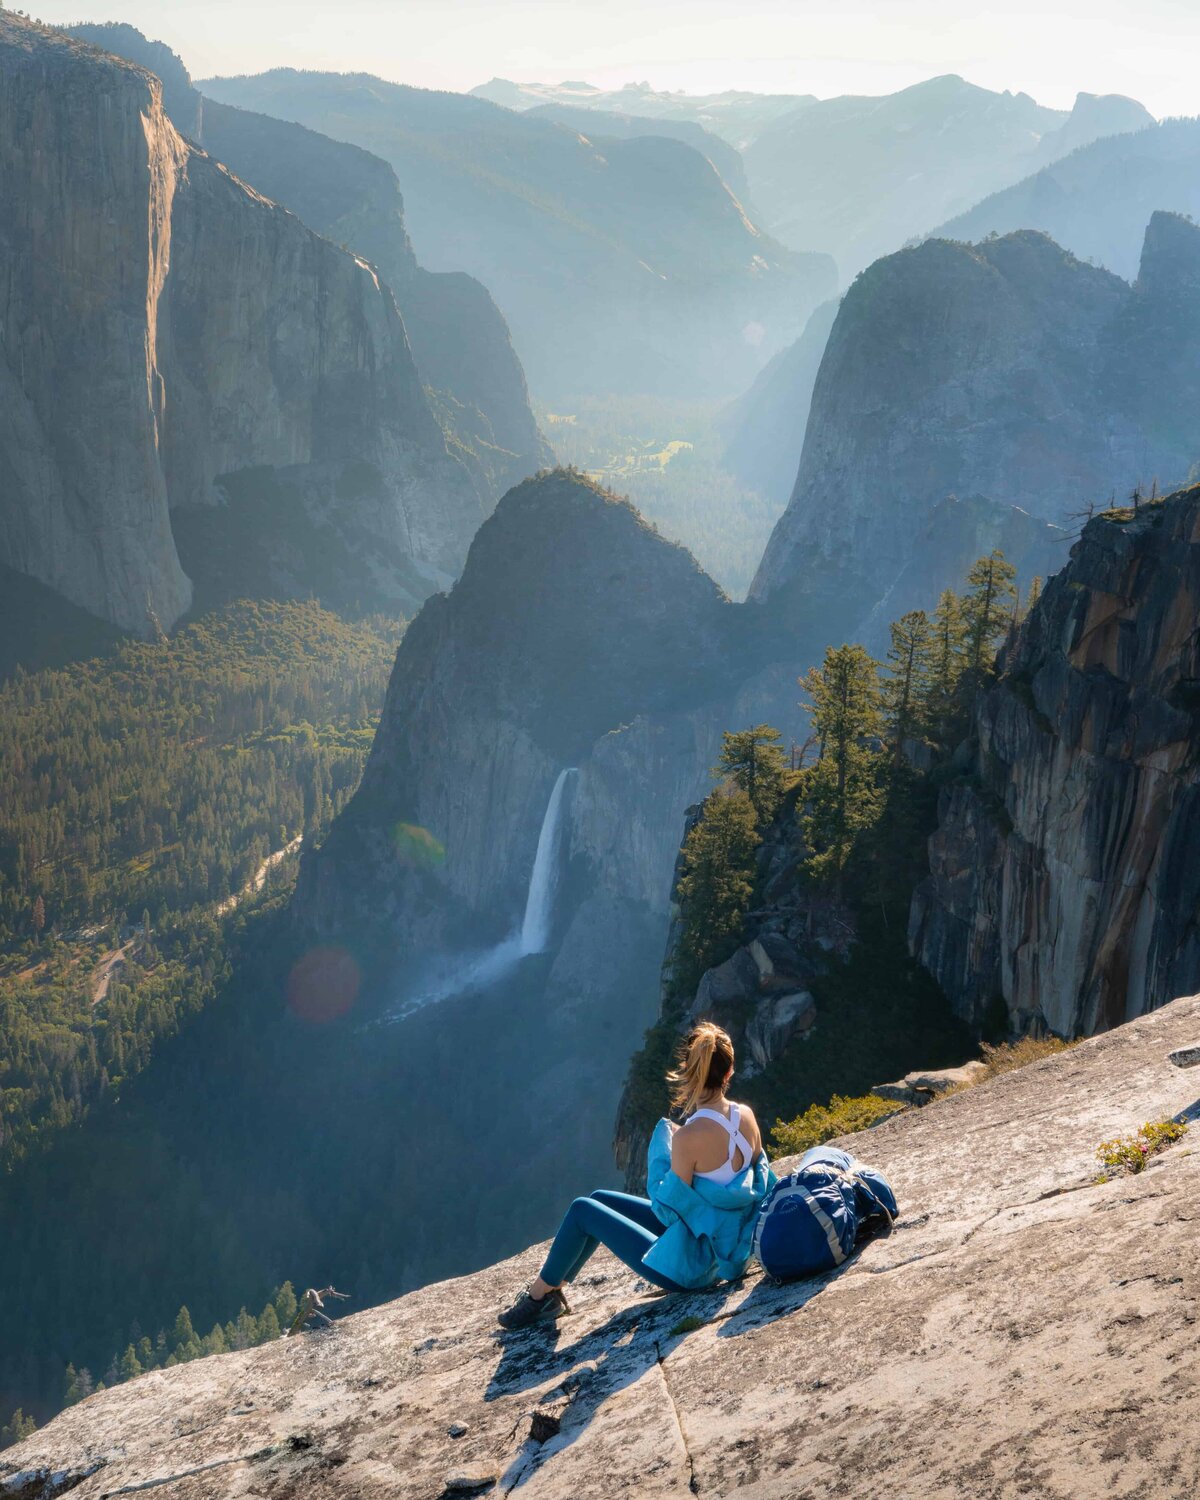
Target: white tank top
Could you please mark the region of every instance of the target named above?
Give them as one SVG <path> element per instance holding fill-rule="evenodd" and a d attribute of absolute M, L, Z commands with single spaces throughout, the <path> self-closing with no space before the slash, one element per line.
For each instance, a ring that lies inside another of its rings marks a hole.
<path fill-rule="evenodd" d="M 711 1119 L 721 1124 L 729 1135 L 728 1159 L 724 1165 L 709 1171 L 695 1171 L 693 1175 L 720 1185 L 729 1184 L 744 1172 L 753 1159 L 753 1152 L 749 1142 L 740 1130 L 740 1106 L 731 1103 L 729 1118 L 712 1109 L 698 1109 L 689 1118 L 688 1123 L 697 1119 Z M 734 1159 L 739 1149 L 742 1156 L 742 1165 L 735 1168 Z"/>

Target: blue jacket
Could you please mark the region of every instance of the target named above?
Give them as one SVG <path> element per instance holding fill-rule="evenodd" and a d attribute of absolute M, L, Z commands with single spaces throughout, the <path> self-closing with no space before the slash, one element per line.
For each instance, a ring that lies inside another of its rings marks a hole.
<path fill-rule="evenodd" d="M 643 1264 L 687 1288 L 702 1288 L 740 1275 L 749 1259 L 758 1207 L 776 1180 L 763 1152 L 727 1186 L 700 1178 L 687 1185 L 671 1170 L 671 1143 L 674 1127 L 665 1117 L 658 1122 L 648 1148 L 647 1179 L 649 1196 L 656 1213 L 668 1227 L 643 1258 Z"/>

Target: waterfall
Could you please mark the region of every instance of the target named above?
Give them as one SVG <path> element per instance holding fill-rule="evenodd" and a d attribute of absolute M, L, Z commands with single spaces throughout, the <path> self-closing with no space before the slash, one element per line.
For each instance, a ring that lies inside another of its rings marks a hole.
<path fill-rule="evenodd" d="M 568 779 L 577 775 L 577 768 L 564 768 L 557 777 L 544 813 L 528 888 L 522 925 L 496 946 L 480 953 L 447 955 L 427 966 L 420 990 L 389 1013 L 387 1020 L 399 1020 L 416 1010 L 471 991 L 483 990 L 505 978 L 524 957 L 546 952 L 552 936 L 555 902 L 563 860 L 565 827 L 564 810 Z"/>
<path fill-rule="evenodd" d="M 550 941 L 554 912 L 554 903 L 561 865 L 562 821 L 562 806 L 567 779 L 577 774 L 575 768 L 565 768 L 559 774 L 553 787 L 540 830 L 533 869 L 528 890 L 520 941 L 520 954 L 529 955 L 544 952 Z"/>

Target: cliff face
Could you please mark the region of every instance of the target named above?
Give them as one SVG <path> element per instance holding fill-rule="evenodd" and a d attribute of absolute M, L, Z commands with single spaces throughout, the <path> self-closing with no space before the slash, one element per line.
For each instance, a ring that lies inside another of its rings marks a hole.
<path fill-rule="evenodd" d="M 181 138 L 164 113 L 159 82 L 133 66 L 6 13 L 0 21 L 1 149 L 5 154 L 0 244 L 6 294 L 1 364 L 0 461 L 7 472 L 0 536 L 5 561 L 124 629 L 145 630 L 148 608 L 168 628 L 189 602 L 189 587 L 176 552 L 172 511 L 189 572 L 209 589 L 222 587 L 229 550 L 261 589 L 308 592 L 330 580 L 357 603 L 411 607 L 455 574 L 485 507 L 465 469 L 452 458 L 426 400 L 393 298 L 367 265 L 318 237 Z"/>
<path fill-rule="evenodd" d="M 1087 505 L 1127 493 L 1134 483 L 1180 483 L 1196 455 L 1192 378 L 1161 382 L 1146 375 L 1145 349 L 1165 329 L 1163 307 L 1174 308 L 1175 332 L 1168 358 L 1190 366 L 1200 337 L 1187 293 L 1200 259 L 1200 229 L 1157 214 L 1146 233 L 1145 277 L 1133 288 L 1107 272 L 1081 263 L 1040 234 L 1018 233 L 973 247 L 934 240 L 878 262 L 859 278 L 844 298 L 818 375 L 796 489 L 765 553 L 751 592 L 793 622 L 821 619 L 836 639 L 851 637 L 916 553 L 916 539 L 934 508 L 950 494 L 1023 507 L 1039 520 L 1062 524 Z"/>
<path fill-rule="evenodd" d="M 1200 833 L 1197 602 L 1200 597 L 1200 492 L 1191 489 L 1155 505 L 1090 522 L 1064 570 L 1053 578 L 1003 662 L 1003 676 L 976 711 L 977 744 L 969 775 L 941 793 L 938 829 L 930 844 L 931 875 L 913 898 L 910 945 L 963 1015 L 977 1022 L 1000 996 L 1013 1024 L 1071 1035 L 1109 1028 L 1194 988 L 1200 980 L 1196 838 Z"/>
<path fill-rule="evenodd" d="M 434 409 L 491 503 L 506 488 L 550 461 L 551 455 L 533 420 L 523 371 L 512 347 L 505 321 L 485 287 L 467 275 L 425 271 L 418 263 L 405 226 L 403 201 L 394 170 L 378 156 L 299 125 L 207 99 L 196 89 L 182 60 L 163 44 L 149 40 L 130 25 L 74 25 L 69 33 L 148 69 L 162 80 L 165 107 L 177 128 L 258 191 L 290 211 L 319 234 L 369 260 L 397 298 L 423 383 L 442 393 Z"/>
<path fill-rule="evenodd" d="M 412 1500 L 466 1493 L 539 1497 L 710 1496 L 771 1500 L 889 1493 L 900 1497 L 1034 1493 L 1055 1500 L 1102 1494 L 1187 1500 L 1200 1459 L 1200 1402 L 1192 1375 L 1200 1300 L 1194 1241 L 1200 1158 L 1185 1140 L 1142 1174 L 1097 1184 L 1096 1145 L 1153 1119 L 1197 1116 L 1195 1077 L 1168 1066 L 1167 1052 L 1198 1040 L 1200 1000 L 1186 999 L 1109 1035 L 897 1118 L 842 1143 L 889 1174 L 901 1206 L 892 1234 L 870 1240 L 833 1275 L 770 1286 L 755 1269 L 740 1283 L 694 1294 L 648 1298 L 632 1273 L 601 1251 L 575 1285 L 572 1316 L 557 1329 L 500 1334 L 494 1315 L 538 1269 L 546 1247 L 340 1320 L 336 1328 L 151 1373 L 91 1397 L 0 1456 L 0 1486 L 8 1495 L 101 1497 L 161 1484 L 189 1500 L 303 1494 L 307 1500 Z"/>
<path fill-rule="evenodd" d="M 165 120 L 156 89 L 141 72 L 71 46 L 7 13 L 0 14 L 0 495 L 0 559 L 103 617 L 133 632 L 146 629 L 148 607 L 168 627 L 188 605 L 191 590 L 177 558 L 168 515 L 166 479 L 158 455 L 161 376 L 155 335 L 167 263 L 173 194 L 186 149 Z"/>

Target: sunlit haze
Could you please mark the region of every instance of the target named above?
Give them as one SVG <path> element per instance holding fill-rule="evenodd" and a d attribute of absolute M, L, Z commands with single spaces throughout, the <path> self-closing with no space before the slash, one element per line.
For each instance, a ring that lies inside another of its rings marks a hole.
<path fill-rule="evenodd" d="M 819 95 L 890 92 L 934 75 L 955 72 L 987 88 L 1024 90 L 1045 104 L 1068 108 L 1078 90 L 1132 94 L 1158 116 L 1200 112 L 1195 81 L 1200 61 L 1200 11 L 1186 0 L 1148 0 L 1135 7 L 1112 0 L 1061 0 L 1049 6 L 979 8 L 953 0 L 928 0 L 922 4 L 805 3 L 801 0 L 733 6 L 726 0 L 610 0 L 573 4 L 545 0 L 499 5 L 492 0 L 349 0 L 334 7 L 305 0 L 284 4 L 238 0 L 47 0 L 38 10 L 46 22 L 124 20 L 179 51 L 195 76 L 258 71 L 274 66 L 371 72 L 395 81 L 460 92 L 497 75 L 524 82 L 581 79 L 608 88 L 643 79 L 658 88 L 701 93 L 729 88 Z"/>

